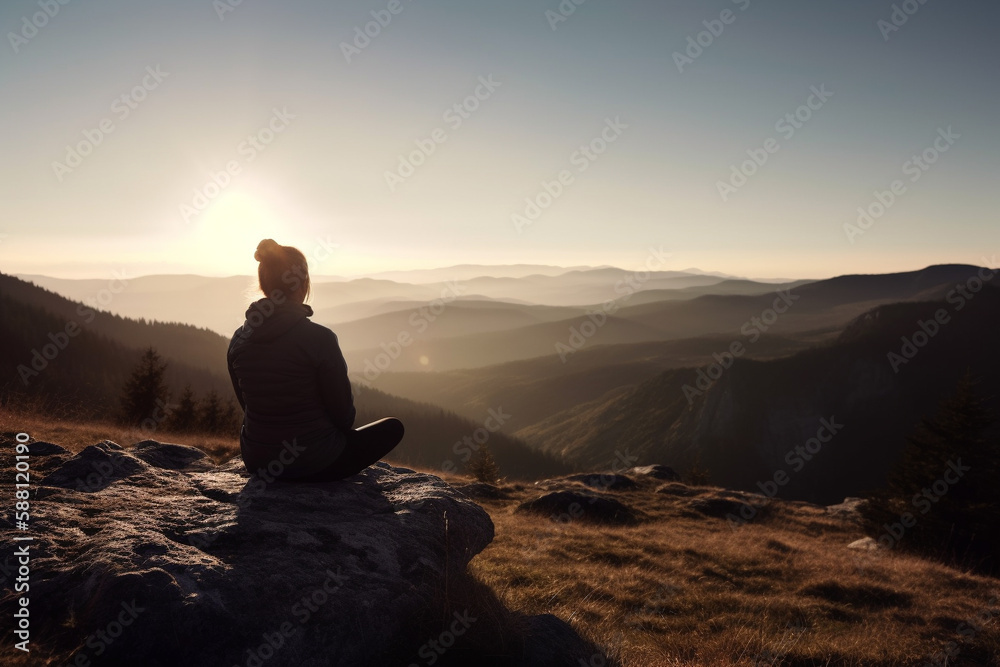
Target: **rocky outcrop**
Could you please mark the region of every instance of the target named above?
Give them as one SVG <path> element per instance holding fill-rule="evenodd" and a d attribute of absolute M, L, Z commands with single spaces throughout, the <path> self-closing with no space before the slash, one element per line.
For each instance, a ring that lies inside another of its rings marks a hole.
<path fill-rule="evenodd" d="M 266 666 L 474 664 L 544 664 L 536 652 L 552 648 L 535 636 L 560 637 L 559 664 L 576 664 L 576 658 L 596 652 L 559 619 L 516 617 L 470 578 L 465 567 L 493 539 L 493 524 L 484 509 L 436 477 L 379 463 L 346 481 L 320 484 L 289 484 L 248 477 L 239 457 L 217 467 L 198 449 L 148 441 L 126 450 L 107 440 L 73 455 L 54 444 L 30 444 L 32 473 L 31 522 L 28 532 L 16 531 L 7 513 L 0 520 L 4 538 L 0 561 L 12 562 L 15 535 L 30 535 L 30 607 L 33 656 L 45 656 L 59 664 L 100 664 Z M 8 584 L 2 602 L 6 610 L 16 603 Z M 11 457 L 4 461 L 3 479 L 13 478 Z"/>

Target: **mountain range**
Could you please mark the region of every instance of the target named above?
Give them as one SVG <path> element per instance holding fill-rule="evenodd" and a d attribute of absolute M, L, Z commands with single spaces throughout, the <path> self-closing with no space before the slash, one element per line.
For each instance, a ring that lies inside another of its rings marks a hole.
<path fill-rule="evenodd" d="M 422 284 L 378 278 L 316 281 L 313 288 L 314 319 L 336 330 L 356 385 L 360 413 L 374 417 L 397 412 L 422 425 L 402 456 L 435 468 L 468 452 L 458 443 L 480 427 L 491 410 L 509 415 L 501 429 L 488 437 L 499 461 L 518 477 L 539 477 L 557 470 L 606 468 L 622 452 L 642 462 L 708 468 L 714 483 L 750 490 L 767 488 L 776 471 L 785 470 L 791 479 L 780 490 L 785 497 L 829 502 L 879 485 L 918 420 L 929 415 L 967 369 L 981 379 L 984 396 L 996 395 L 998 292 L 987 269 L 966 265 L 937 265 L 918 271 L 767 283 L 692 272 L 652 272 L 641 281 L 625 270 L 606 267 L 556 271 L 535 266 L 511 267 L 495 276 L 474 276 L 475 267 L 453 267 L 456 280 L 441 280 L 448 270 L 424 272 Z M 32 283 L 1 275 L 5 367 L 13 370 L 55 330 L 83 312 L 94 314 L 85 325 L 89 346 L 120 362 L 103 367 L 66 355 L 89 370 L 69 377 L 104 376 L 108 389 L 91 392 L 112 401 L 110 388 L 142 347 L 154 345 L 172 365 L 175 380 L 227 391 L 224 353 L 229 334 L 241 322 L 243 307 L 254 298 L 252 280 L 245 277 L 151 276 L 129 279 L 124 288 L 106 298 L 108 313 L 95 308 L 109 281 L 32 278 Z M 910 360 L 903 355 L 904 344 L 943 311 L 948 318 Z M 808 462 L 794 451 L 812 439 L 837 431 Z M 53 372 L 46 381 L 52 392 L 65 381 Z M 5 390 L 20 390 L 15 373 Z"/>

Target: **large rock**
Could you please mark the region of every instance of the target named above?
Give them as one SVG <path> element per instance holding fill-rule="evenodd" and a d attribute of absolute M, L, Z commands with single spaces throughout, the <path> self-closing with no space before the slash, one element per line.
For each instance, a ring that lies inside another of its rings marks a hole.
<path fill-rule="evenodd" d="M 74 456 L 56 446 L 32 446 L 32 468 L 48 474 L 34 484 L 29 532 L 14 531 L 9 512 L 2 515 L 2 564 L 16 561 L 14 535 L 31 535 L 30 615 L 33 656 L 46 656 L 59 664 L 230 665 L 390 665 L 463 663 L 491 653 L 495 664 L 541 664 L 530 654 L 533 626 L 562 634 L 565 664 L 595 651 L 566 626 L 552 631 L 552 622 L 517 618 L 506 624 L 477 610 L 466 566 L 493 538 L 493 523 L 483 509 L 436 477 L 380 463 L 345 481 L 319 484 L 287 484 L 248 477 L 239 458 L 215 467 L 198 449 L 147 441 L 128 451 L 105 441 Z M 8 583 L 1 599 L 5 610 L 17 603 Z M 0 650 L 16 653 L 8 632 Z M 13 461 L 4 460 L 6 479 Z"/>

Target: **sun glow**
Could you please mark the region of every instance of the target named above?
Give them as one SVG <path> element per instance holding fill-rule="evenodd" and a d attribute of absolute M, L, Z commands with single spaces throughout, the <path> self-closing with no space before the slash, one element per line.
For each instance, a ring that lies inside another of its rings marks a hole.
<path fill-rule="evenodd" d="M 246 273 L 253 269 L 253 255 L 257 245 L 263 238 L 275 238 L 280 244 L 285 227 L 266 205 L 252 195 L 238 191 L 228 191 L 219 197 L 199 218 L 197 230 L 192 240 L 191 254 L 221 273 Z"/>

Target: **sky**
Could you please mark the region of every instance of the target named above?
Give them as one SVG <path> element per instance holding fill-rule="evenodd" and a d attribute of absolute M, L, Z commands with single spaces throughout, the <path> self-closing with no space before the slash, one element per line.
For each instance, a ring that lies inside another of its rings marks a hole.
<path fill-rule="evenodd" d="M 753 277 L 821 278 L 839 274 L 912 270 L 939 263 L 999 264 L 998 187 L 1000 183 L 1000 41 L 995 38 L 1000 6 L 991 1 L 755 0 L 503 0 L 380 0 L 348 2 L 301 0 L 68 0 L 8 0 L 0 5 L 0 91 L 0 271 L 68 277 L 186 273 L 226 275 L 254 273 L 253 249 L 263 237 L 303 249 L 315 274 L 350 275 L 471 263 L 642 266 L 652 247 L 671 254 L 671 270 L 691 267 Z"/>

